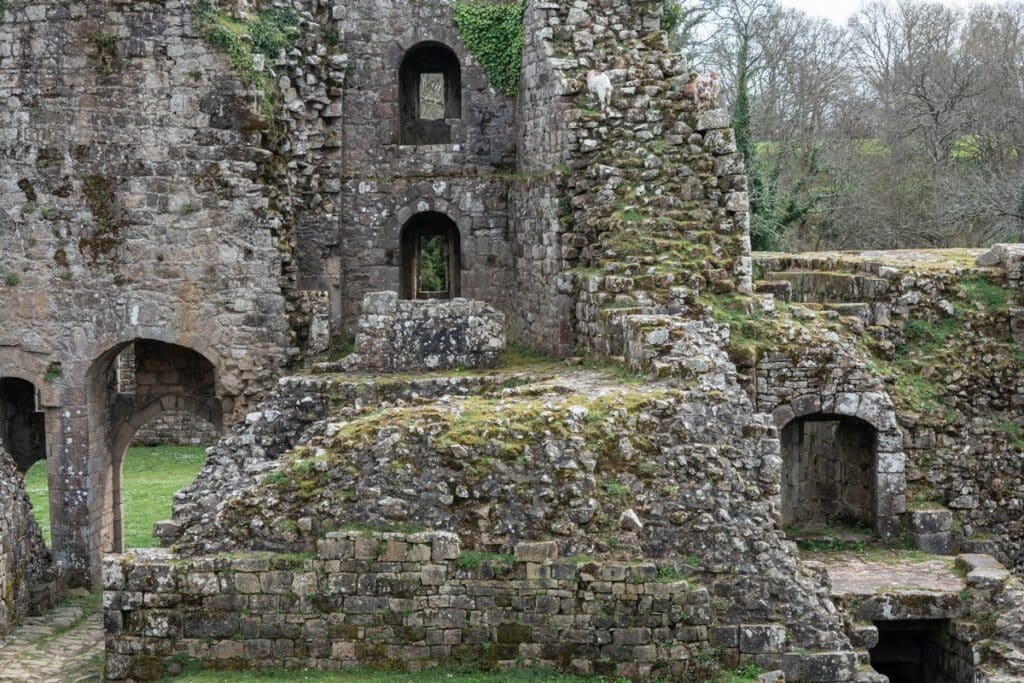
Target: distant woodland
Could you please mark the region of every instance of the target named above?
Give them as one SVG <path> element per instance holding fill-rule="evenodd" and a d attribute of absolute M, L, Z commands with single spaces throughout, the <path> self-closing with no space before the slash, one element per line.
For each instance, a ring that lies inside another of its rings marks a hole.
<path fill-rule="evenodd" d="M 932 2 L 876 2 L 864 5 L 844 27 L 779 5 L 772 0 L 667 0 L 665 23 L 677 48 L 684 52 L 693 71 L 720 73 L 723 84 L 722 105 L 731 108 L 739 146 L 746 155 L 751 182 L 753 242 L 757 250 L 876 249 L 975 246 L 1022 241 L 1024 221 L 1024 1 L 961 10 Z"/>

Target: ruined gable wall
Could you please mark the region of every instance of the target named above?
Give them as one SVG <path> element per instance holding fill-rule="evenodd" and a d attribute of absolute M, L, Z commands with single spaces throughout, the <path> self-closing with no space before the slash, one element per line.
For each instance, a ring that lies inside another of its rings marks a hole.
<path fill-rule="evenodd" d="M 350 63 L 345 85 L 344 146 L 343 167 L 339 174 L 342 210 L 337 240 L 325 253 L 337 260 L 341 280 L 340 322 L 348 333 L 354 332 L 363 298 L 369 292 L 399 289 L 401 227 L 413 216 L 427 210 L 446 214 L 459 226 L 462 250 L 462 295 L 508 310 L 516 298 L 511 273 L 511 258 L 508 243 L 508 178 L 501 175 L 511 170 L 515 160 L 514 101 L 493 89 L 486 74 L 465 46 L 453 19 L 451 4 L 436 0 L 363 0 L 340 3 L 335 9 L 338 30 Z M 425 42 L 441 43 L 454 51 L 462 67 L 462 118 L 454 123 L 451 144 L 399 145 L 399 68 L 408 49 Z"/>
<path fill-rule="evenodd" d="M 113 9 L 102 3 L 8 3 L 0 30 L 0 122 L 3 169 L 0 173 L 0 209 L 5 228 L 0 234 L 0 273 L 16 284 L 0 288 L 0 305 L 6 313 L 0 347 L 21 347 L 38 358 L 40 367 L 61 363 L 64 381 L 56 385 L 56 394 L 71 392 L 95 358 L 118 343 L 138 335 L 196 348 L 219 367 L 220 390 L 227 396 L 255 395 L 284 367 L 289 343 L 284 301 L 279 284 L 281 258 L 272 226 L 266 217 L 265 166 L 252 95 L 240 85 L 225 56 L 196 36 L 187 3 L 135 3 Z"/>

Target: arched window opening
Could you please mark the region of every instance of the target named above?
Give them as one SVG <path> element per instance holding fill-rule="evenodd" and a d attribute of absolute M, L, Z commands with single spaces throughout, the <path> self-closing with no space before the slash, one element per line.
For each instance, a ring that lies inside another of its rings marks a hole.
<path fill-rule="evenodd" d="M 874 527 L 875 491 L 875 464 L 877 448 L 877 433 L 871 425 L 854 417 L 815 413 L 787 424 L 782 433 L 783 476 L 782 487 L 782 522 L 784 527 L 794 526 L 815 529 L 837 524 L 855 526 L 868 530 Z"/>
<path fill-rule="evenodd" d="M 443 213 L 427 212 L 413 217 L 402 230 L 401 243 L 401 277 L 400 296 L 405 299 L 449 299 L 461 296 L 461 252 L 459 232 L 455 223 Z"/>
<path fill-rule="evenodd" d="M 0 445 L 13 459 L 19 471 L 26 473 L 35 462 L 46 459 L 45 423 L 43 412 L 38 409 L 37 393 L 32 383 L 18 378 L 1 378 L 0 383 Z"/>
<path fill-rule="evenodd" d="M 461 64 L 452 50 L 440 43 L 424 43 L 414 47 L 407 52 L 402 62 L 399 75 L 400 97 L 400 131 L 401 145 L 447 144 L 452 141 L 450 120 L 461 119 L 462 104 Z"/>

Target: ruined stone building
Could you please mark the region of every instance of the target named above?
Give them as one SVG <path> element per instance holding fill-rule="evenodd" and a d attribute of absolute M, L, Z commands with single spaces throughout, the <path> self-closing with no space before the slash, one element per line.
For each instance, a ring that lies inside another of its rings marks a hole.
<path fill-rule="evenodd" d="M 41 458 L 48 467 L 52 547 L 44 550 L 21 505 L 0 528 L 0 584 L 36 580 L 0 613 L 0 627 L 52 598 L 51 584 L 105 588 L 108 679 L 150 680 L 193 658 L 203 664 L 332 668 L 472 660 L 496 667 L 519 661 L 608 676 L 703 680 L 744 663 L 782 672 L 792 681 L 883 681 L 885 671 L 949 682 L 1023 680 L 1024 548 L 1024 249 L 1009 244 L 979 251 L 804 255 L 750 254 L 748 184 L 726 111 L 693 101 L 686 87 L 694 75 L 668 46 L 658 0 L 496 3 L 485 0 L 292 0 L 201 3 L 190 0 L 7 0 L 0 3 L 0 443 L 14 463 L 0 466 L 0 491 Z M 222 437 L 198 480 L 175 497 L 173 517 L 156 530 L 175 555 L 123 553 L 121 463 L 129 443 L 165 414 L 192 416 Z M 841 572 L 802 557 L 786 534 L 841 527 L 936 554 L 957 590 L 915 594 L 842 592 Z M 586 88 L 591 69 L 608 75 L 615 88 L 607 108 Z M 337 358 L 354 335 L 355 354 Z"/>

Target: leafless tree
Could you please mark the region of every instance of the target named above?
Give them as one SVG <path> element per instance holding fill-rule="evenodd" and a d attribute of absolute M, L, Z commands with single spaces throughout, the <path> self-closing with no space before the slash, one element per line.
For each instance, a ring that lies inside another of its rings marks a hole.
<path fill-rule="evenodd" d="M 693 62 L 697 69 L 723 74 L 725 103 L 733 108 L 738 143 L 750 159 L 754 235 L 766 236 L 774 247 L 801 249 L 981 245 L 1022 235 L 1024 155 L 1024 0 L 960 10 L 935 2 L 916 0 L 877 0 L 864 6 L 845 27 L 780 7 L 774 0 L 717 0 L 694 30 Z"/>

